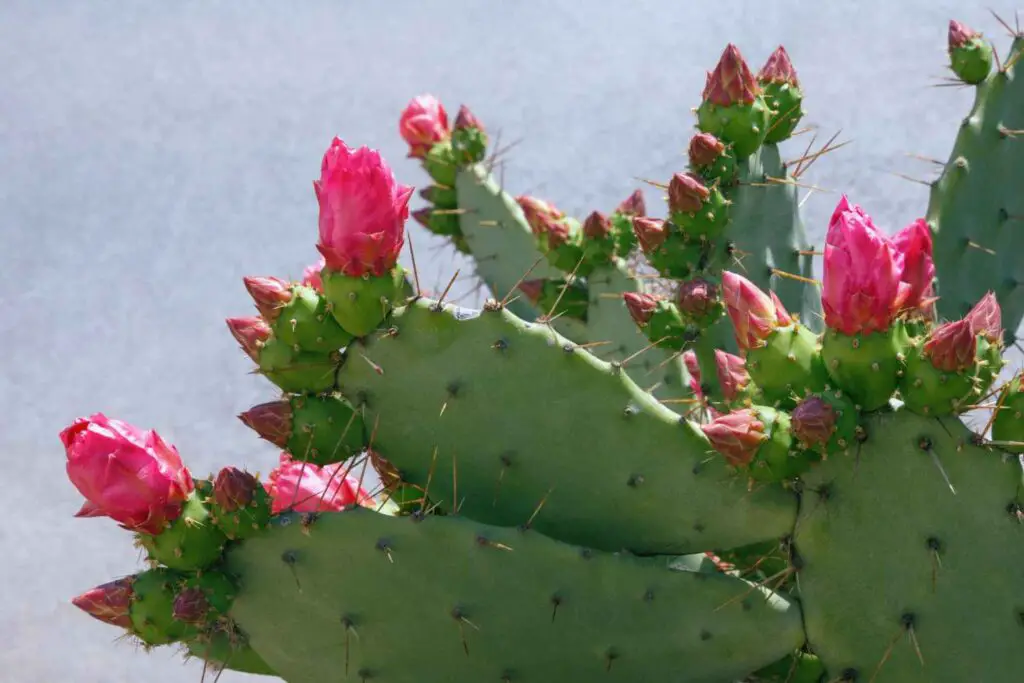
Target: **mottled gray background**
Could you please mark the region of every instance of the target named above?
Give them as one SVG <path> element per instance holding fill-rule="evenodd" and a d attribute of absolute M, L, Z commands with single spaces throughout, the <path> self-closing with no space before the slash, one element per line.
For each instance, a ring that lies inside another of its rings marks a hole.
<path fill-rule="evenodd" d="M 199 680 L 200 667 L 182 664 L 167 647 L 146 656 L 68 604 L 75 593 L 139 566 L 127 534 L 105 519 L 73 520 L 80 498 L 65 477 L 57 432 L 76 416 L 98 410 L 163 432 L 200 475 L 229 462 L 267 471 L 277 456 L 233 417 L 273 393 L 230 339 L 222 319 L 253 311 L 240 279 L 245 274 L 297 275 L 316 255 L 316 205 L 310 185 L 331 136 L 382 149 L 402 181 L 422 186 L 426 176 L 408 159 L 396 129 L 399 112 L 410 97 L 425 90 L 441 96 L 452 113 L 465 101 L 504 141 L 523 140 L 508 157 L 506 184 L 512 191 L 537 193 L 573 213 L 610 209 L 637 185 L 636 177 L 664 179 L 680 167 L 704 76 L 728 41 L 735 41 L 756 68 L 780 41 L 788 47 L 806 91 L 808 121 L 820 127 L 819 142 L 838 130 L 853 144 L 820 161 L 804 179 L 832 192 L 813 193 L 804 209 L 816 241 L 842 189 L 892 231 L 924 212 L 927 188 L 891 175 L 900 171 L 924 179 L 936 170 L 908 152 L 944 159 L 973 95 L 969 89 L 930 88 L 945 76 L 946 21 L 953 15 L 1009 44 L 985 3 L 928 0 L 664 2 L 389 1 L 180 0 L 175 2 L 4 0 L 0 6 L 0 433 L 7 521 L 0 525 L 0 679 L 14 683 L 151 681 L 165 683 Z M 425 286 L 441 285 L 464 262 L 414 225 L 413 236 Z M 648 204 L 661 212 L 660 192 L 646 188 Z M 789 157 L 799 157 L 808 137 L 789 143 Z M 455 297 L 473 288 L 468 279 L 457 284 Z M 1016 9 L 1003 3 L 994 8 L 1007 17 Z M 224 674 L 223 683 L 246 678 Z"/>

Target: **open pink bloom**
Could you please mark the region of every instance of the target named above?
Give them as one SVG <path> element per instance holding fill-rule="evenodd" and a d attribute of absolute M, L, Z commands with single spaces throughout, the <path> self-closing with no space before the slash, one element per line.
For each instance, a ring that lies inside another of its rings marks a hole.
<path fill-rule="evenodd" d="M 743 352 L 762 346 L 776 327 L 788 325 L 793 321 L 777 298 L 765 293 L 747 279 L 729 271 L 725 271 L 722 276 L 723 288 L 723 296 L 729 316 L 734 328 L 738 346 Z"/>
<path fill-rule="evenodd" d="M 265 487 L 272 500 L 272 512 L 276 514 L 287 509 L 299 512 L 320 512 L 339 511 L 352 504 L 371 506 L 375 504 L 369 493 L 360 487 L 358 478 L 346 474 L 347 464 L 340 463 L 322 467 L 292 459 L 285 451 L 280 457 L 280 465 L 269 474 L 269 482 Z"/>
<path fill-rule="evenodd" d="M 399 125 L 400 134 L 410 147 L 409 157 L 424 158 L 434 144 L 448 139 L 450 133 L 446 111 L 438 99 L 432 95 L 427 94 L 415 97 L 408 103 L 401 115 Z"/>
<path fill-rule="evenodd" d="M 752 104 L 761 90 L 750 69 L 736 46 L 730 43 L 725 49 L 713 72 L 708 75 L 702 99 L 723 107 L 738 103 L 745 104 Z"/>
<path fill-rule="evenodd" d="M 891 241 L 877 230 L 869 216 L 843 196 L 833 214 L 826 237 L 822 301 L 826 326 L 847 335 L 864 334 L 887 330 L 909 297 L 911 290 L 910 284 L 901 281 L 901 269 L 896 249 Z"/>
<path fill-rule="evenodd" d="M 128 629 L 132 629 L 132 624 L 129 611 L 132 603 L 134 577 L 126 577 L 97 586 L 72 599 L 72 604 L 95 618 L 108 624 Z"/>
<path fill-rule="evenodd" d="M 381 276 L 395 266 L 404 241 L 404 224 L 409 212 L 408 204 L 414 188 L 396 183 L 392 171 L 377 151 L 364 147 L 354 150 L 350 149 L 339 138 L 335 138 L 324 156 L 320 180 L 313 184 L 319 204 L 319 242 L 316 247 L 324 257 L 328 269 L 356 277 L 366 274 Z"/>
<path fill-rule="evenodd" d="M 78 418 L 59 434 L 66 451 L 68 477 L 87 501 L 75 517 L 106 516 L 118 522 L 126 529 L 156 535 L 181 514 L 182 504 L 194 490 L 193 479 L 173 446 L 167 444 L 154 430 L 143 430 L 122 421 L 108 418 L 100 412 L 88 418 Z"/>
<path fill-rule="evenodd" d="M 1001 320 L 1001 308 L 993 292 L 989 291 L 964 317 L 971 322 L 974 333 L 983 335 L 990 343 L 997 343 L 1002 341 L 1003 331 Z"/>
<path fill-rule="evenodd" d="M 752 409 L 742 409 L 719 416 L 710 423 L 701 427 L 714 449 L 723 455 L 728 463 L 737 467 L 749 465 L 753 460 L 760 446 L 767 438 L 764 432 L 764 426 Z"/>
<path fill-rule="evenodd" d="M 262 317 L 268 322 L 272 323 L 277 319 L 283 306 L 291 301 L 293 296 L 291 283 L 276 277 L 268 276 L 246 276 L 243 280 L 247 290 L 253 298 Z"/>
<path fill-rule="evenodd" d="M 896 255 L 896 264 L 900 271 L 900 280 L 908 285 L 909 292 L 903 305 L 904 309 L 916 310 L 927 306 L 935 275 L 935 268 L 932 256 L 932 235 L 929 227 L 924 219 L 918 219 L 896 234 L 892 239 Z"/>
<path fill-rule="evenodd" d="M 977 336 L 969 319 L 965 318 L 960 320 L 944 324 L 935 328 L 928 337 L 923 346 L 924 354 L 928 357 L 935 368 L 945 372 L 957 372 L 969 369 L 974 367 L 977 347 Z"/>
<path fill-rule="evenodd" d="M 322 256 L 317 262 L 306 267 L 303 272 L 302 284 L 312 288 L 321 293 L 323 292 L 323 288 L 321 272 L 327 264 L 325 260 Z"/>

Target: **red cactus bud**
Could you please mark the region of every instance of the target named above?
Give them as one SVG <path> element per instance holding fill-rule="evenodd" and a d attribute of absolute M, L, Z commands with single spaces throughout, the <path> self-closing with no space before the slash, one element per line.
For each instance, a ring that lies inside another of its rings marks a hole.
<path fill-rule="evenodd" d="M 742 409 L 715 418 L 712 422 L 701 427 L 714 449 L 723 455 L 728 463 L 738 467 L 750 464 L 754 458 L 759 447 L 767 438 L 764 432 L 764 425 L 752 409 Z"/>
<path fill-rule="evenodd" d="M 291 301 L 293 295 L 291 284 L 277 277 L 266 277 L 246 276 L 243 280 L 246 288 L 255 301 L 257 308 L 262 316 L 267 322 L 272 323 L 276 320 L 280 313 L 280 308 Z"/>
<path fill-rule="evenodd" d="M 583 224 L 583 234 L 588 238 L 598 240 L 606 238 L 611 232 L 612 227 L 610 221 L 605 215 L 598 211 L 593 211 L 585 220 Z"/>
<path fill-rule="evenodd" d="M 520 195 L 516 200 L 523 212 L 532 232 L 538 236 L 548 232 L 552 224 L 562 220 L 564 216 L 560 210 L 544 201 L 527 195 Z"/>
<path fill-rule="evenodd" d="M 647 293 L 627 292 L 622 295 L 626 306 L 633 320 L 640 326 L 646 325 L 650 320 L 661 298 Z"/>
<path fill-rule="evenodd" d="M 787 83 L 794 86 L 799 85 L 794 67 L 784 47 L 780 45 L 770 56 L 760 71 L 757 78 L 762 83 Z"/>
<path fill-rule="evenodd" d="M 546 234 L 549 249 L 554 250 L 570 241 L 570 229 L 568 224 L 563 221 L 552 221 L 547 226 Z"/>
<path fill-rule="evenodd" d="M 727 107 L 737 103 L 752 104 L 761 91 L 760 87 L 738 49 L 735 45 L 729 44 L 722 54 L 720 59 L 713 72 L 709 75 L 703 95 L 704 100 L 720 106 Z"/>
<path fill-rule="evenodd" d="M 949 24 L 948 35 L 948 45 L 950 51 L 962 47 L 981 34 L 959 22 L 951 20 Z"/>
<path fill-rule="evenodd" d="M 201 588 L 194 587 L 184 589 L 177 594 L 174 599 L 172 615 L 175 620 L 185 623 L 198 624 L 205 622 L 210 611 L 210 604 Z"/>
<path fill-rule="evenodd" d="M 485 130 L 483 124 L 475 116 L 466 105 L 461 105 L 455 120 L 454 125 L 455 130 L 474 128 L 483 131 Z"/>
<path fill-rule="evenodd" d="M 689 159 L 692 165 L 697 168 L 702 168 L 713 164 L 724 151 L 725 145 L 716 137 L 709 133 L 698 133 L 691 139 L 688 150 Z"/>
<path fill-rule="evenodd" d="M 125 577 L 120 579 L 97 586 L 72 599 L 72 604 L 97 619 L 109 624 L 131 630 L 132 626 L 129 612 L 133 595 L 132 585 L 135 577 Z"/>
<path fill-rule="evenodd" d="M 646 210 L 644 196 L 641 190 L 637 189 L 616 208 L 616 212 L 628 216 L 642 216 L 646 215 Z"/>
<path fill-rule="evenodd" d="M 426 228 L 430 229 L 430 218 L 434 210 L 432 207 L 425 207 L 412 212 L 411 214 L 414 220 Z"/>
<path fill-rule="evenodd" d="M 956 372 L 969 369 L 974 366 L 977 347 L 977 337 L 970 320 L 966 318 L 957 321 L 946 323 L 934 329 L 929 336 L 923 347 L 924 354 L 928 357 L 935 368 L 944 372 Z"/>
<path fill-rule="evenodd" d="M 716 375 L 722 391 L 723 397 L 728 401 L 736 400 L 739 393 L 750 383 L 750 377 L 746 369 L 744 359 L 720 350 L 715 350 Z"/>
<path fill-rule="evenodd" d="M 761 346 L 776 327 L 789 324 L 791 320 L 776 297 L 766 294 L 748 280 L 727 270 L 723 275 L 724 298 L 728 314 L 734 327 L 738 346 L 743 351 Z"/>
<path fill-rule="evenodd" d="M 241 318 L 231 318 L 226 321 L 230 331 L 245 353 L 253 360 L 258 362 L 260 349 L 271 335 L 271 329 L 265 320 L 260 317 L 245 317 Z"/>
<path fill-rule="evenodd" d="M 832 436 L 836 428 L 837 417 L 835 409 L 827 402 L 816 396 L 810 396 L 798 404 L 794 409 L 791 415 L 791 428 L 797 439 L 803 444 L 810 447 L 826 444 Z"/>
<path fill-rule="evenodd" d="M 671 212 L 693 213 L 701 210 L 703 203 L 710 195 L 710 191 L 697 176 L 689 173 L 675 173 L 670 181 L 668 191 L 668 201 Z"/>
<path fill-rule="evenodd" d="M 239 419 L 247 426 L 254 430 L 262 438 L 281 448 L 286 448 L 292 433 L 292 426 L 293 412 L 289 401 L 275 401 L 257 405 L 238 415 Z"/>
<path fill-rule="evenodd" d="M 719 293 L 717 287 L 712 283 L 700 277 L 681 283 L 678 293 L 678 306 L 681 312 L 693 318 L 700 318 L 710 313 L 718 302 Z"/>
<path fill-rule="evenodd" d="M 218 474 L 214 482 L 213 491 L 213 498 L 217 505 L 226 512 L 232 512 L 248 505 L 252 502 L 255 491 L 262 486 L 254 475 L 231 466 L 222 469 Z"/>
<path fill-rule="evenodd" d="M 642 250 L 646 254 L 650 254 L 663 244 L 667 237 L 667 233 L 664 220 L 646 217 L 634 217 L 632 223 L 634 231 Z"/>
<path fill-rule="evenodd" d="M 971 323 L 974 333 L 984 335 L 989 342 L 994 343 L 1001 341 L 1003 333 L 1001 321 L 1001 311 L 1000 306 L 993 292 L 989 291 L 965 316 Z"/>
<path fill-rule="evenodd" d="M 540 299 L 543 292 L 545 281 L 542 279 L 536 279 L 532 280 L 527 280 L 522 282 L 518 285 L 518 289 L 525 295 L 530 302 L 536 304 Z"/>

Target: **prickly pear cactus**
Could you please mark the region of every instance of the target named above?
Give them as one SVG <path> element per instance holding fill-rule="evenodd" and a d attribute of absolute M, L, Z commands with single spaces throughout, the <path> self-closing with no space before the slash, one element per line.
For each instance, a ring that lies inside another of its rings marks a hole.
<path fill-rule="evenodd" d="M 650 219 L 636 199 L 579 223 L 537 198 L 509 198 L 488 173 L 484 127 L 463 107 L 452 128 L 436 99 L 418 96 L 401 116 L 401 133 L 436 184 L 422 194 L 433 206 L 416 217 L 478 260 L 482 279 L 497 292 L 480 311 L 467 311 L 408 287 L 418 279 L 398 265 L 412 188 L 398 183 L 379 153 L 332 141 L 317 186 L 320 261 L 299 284 L 260 276 L 244 281 L 261 315 L 228 320 L 229 331 L 261 372 L 285 395 L 240 414 L 239 419 L 283 452 L 265 479 L 232 467 L 199 479 L 160 434 L 96 413 L 61 432 L 70 480 L 86 499 L 78 517 L 110 517 L 131 534 L 150 565 L 136 574 L 103 583 L 73 599 L 79 608 L 150 647 L 177 645 L 209 667 L 278 677 L 290 683 L 462 681 L 561 683 L 567 680 L 800 683 L 1019 682 L 1024 638 L 1024 399 L 1019 374 L 1000 384 L 1006 340 L 998 291 L 981 291 L 948 320 L 934 285 L 953 230 L 919 218 L 891 237 L 844 195 L 831 217 L 823 250 L 813 253 L 804 242 L 793 186 L 776 146 L 798 128 L 803 96 L 785 49 L 779 48 L 755 77 L 733 45 L 708 77 L 689 154 L 692 167 L 667 183 L 669 219 Z M 985 84 L 990 53 L 977 35 L 956 24 L 951 64 L 962 79 Z M 626 264 L 635 245 L 673 291 L 670 297 L 648 291 Z M 669 362 L 686 367 L 686 397 L 666 396 L 649 385 Z M 972 433 L 960 418 L 980 410 L 984 429 Z M 811 280 L 809 258 L 824 256 L 822 282 Z"/>

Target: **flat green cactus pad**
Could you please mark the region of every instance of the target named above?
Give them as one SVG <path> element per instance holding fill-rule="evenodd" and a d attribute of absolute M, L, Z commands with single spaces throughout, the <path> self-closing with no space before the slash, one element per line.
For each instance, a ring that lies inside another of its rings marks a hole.
<path fill-rule="evenodd" d="M 761 486 L 749 491 L 747 479 L 731 473 L 697 427 L 644 392 L 622 371 L 601 361 L 543 325 L 525 323 L 503 310 L 489 310 L 464 320 L 432 302 L 421 299 L 392 315 L 389 332 L 352 349 L 338 377 L 342 392 L 356 405 L 364 407 L 366 424 L 374 426 L 374 446 L 410 483 L 427 488 L 431 500 L 450 510 L 455 500 L 463 514 L 486 523 L 515 527 L 530 521 L 536 530 L 563 541 L 611 551 L 626 549 L 639 553 L 681 554 L 739 546 L 789 535 L 795 518 L 796 497 L 780 487 Z"/>
<path fill-rule="evenodd" d="M 878 414 L 867 421 L 868 439 L 857 456 L 833 457 L 807 474 L 795 541 L 801 567 L 798 580 L 809 642 L 834 676 L 856 670 L 859 680 L 880 683 L 966 683 L 1016 683 L 1024 679 L 1024 525 L 1021 518 L 1021 468 L 1016 457 L 972 445 L 973 436 L 956 418 L 927 419 L 901 410 L 898 414 Z"/>
<path fill-rule="evenodd" d="M 536 532 L 486 526 L 460 517 L 388 517 L 364 508 L 322 515 L 313 522 L 296 515 L 279 518 L 269 534 L 239 546 L 229 553 L 228 566 L 241 577 L 242 588 L 231 613 L 262 657 L 287 683 L 319 683 L 345 680 L 402 683 L 513 681 L 529 683 L 674 681 L 684 683 L 733 681 L 792 652 L 804 640 L 798 610 L 777 596 L 765 595 L 742 580 L 723 575 L 670 570 L 666 558 L 637 558 L 589 551 L 550 540 Z"/>

